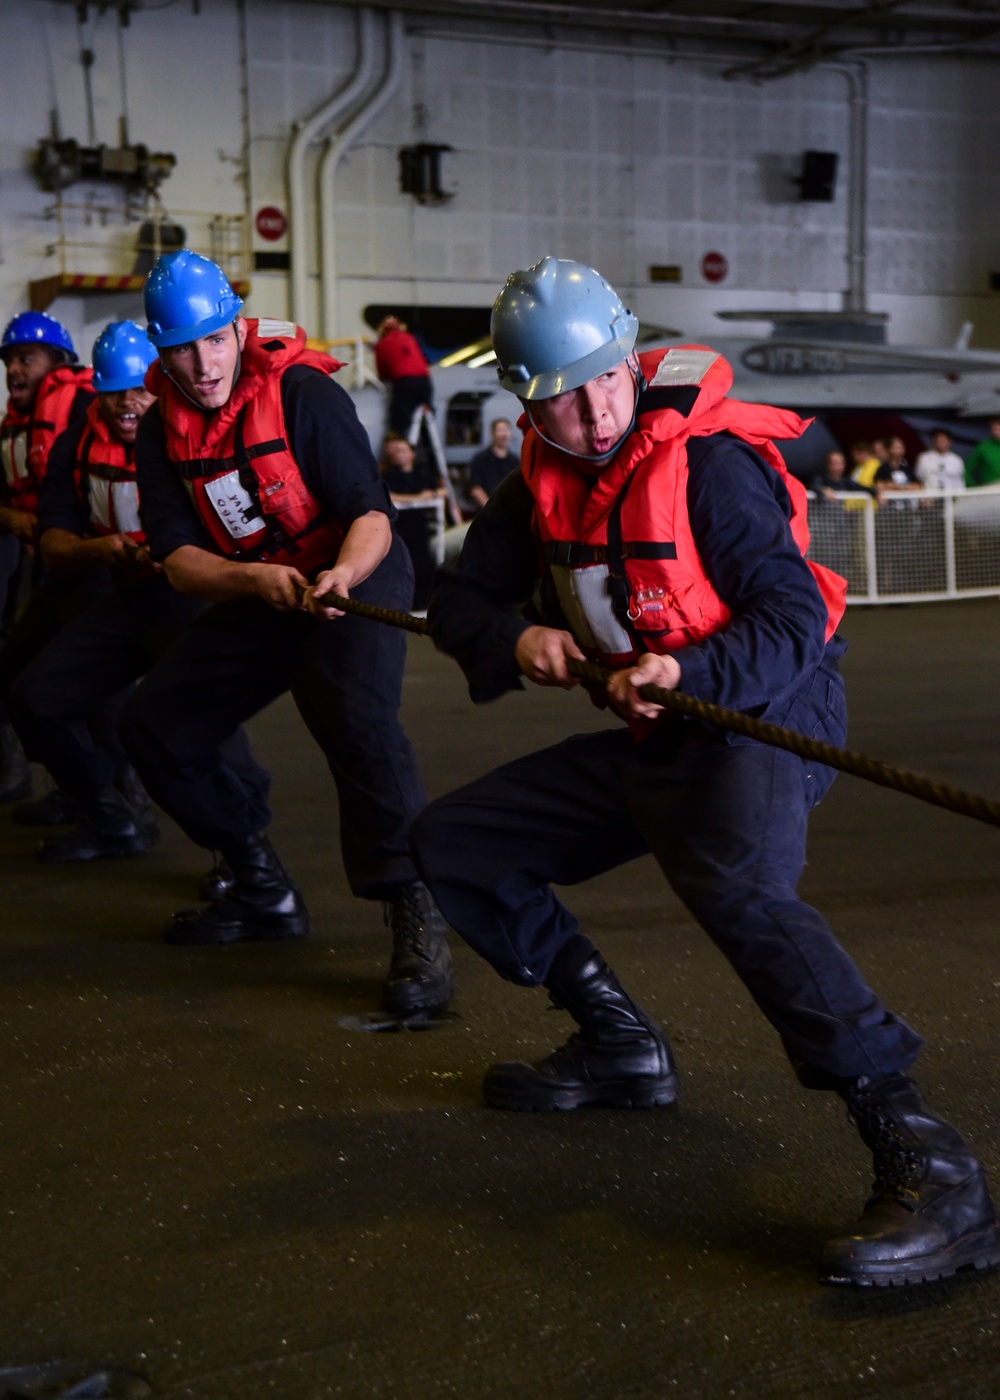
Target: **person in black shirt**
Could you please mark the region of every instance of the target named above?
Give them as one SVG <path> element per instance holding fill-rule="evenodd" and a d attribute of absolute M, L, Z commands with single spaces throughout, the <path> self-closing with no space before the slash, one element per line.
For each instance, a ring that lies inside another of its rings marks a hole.
<path fill-rule="evenodd" d="M 414 570 L 414 591 L 413 606 L 420 611 L 426 608 L 436 561 L 431 539 L 431 503 L 446 496 L 446 490 L 436 470 L 425 457 L 419 457 L 407 439 L 395 433 L 389 433 L 384 440 L 380 464 L 381 476 L 393 502 L 399 509 L 394 528 L 407 546 Z"/>
<path fill-rule="evenodd" d="M 496 1062 L 482 1081 L 486 1102 L 496 1109 L 547 1111 L 601 1105 L 634 1110 L 670 1105 L 678 1096 L 679 1076 L 666 1035 L 626 989 L 553 886 L 570 887 L 652 853 L 670 886 L 729 962 L 775 1030 L 803 1085 L 840 1094 L 873 1155 L 877 1187 L 860 1221 L 827 1244 L 821 1269 L 823 1282 L 875 1285 L 914 1283 L 1000 1262 L 1000 1232 L 980 1163 L 958 1133 L 924 1104 L 908 1072 L 923 1045 L 919 1035 L 881 1003 L 821 915 L 797 891 L 805 857 L 808 813 L 830 788 L 834 771 L 660 705 L 644 687 L 683 693 L 841 744 L 847 727 L 837 625 L 846 605 L 844 581 L 807 557 L 806 492 L 788 473 L 772 439 L 800 435 L 807 425 L 783 411 L 728 398 L 733 372 L 720 355 L 697 345 L 634 353 L 639 321 L 596 270 L 551 257 L 509 278 L 494 307 L 492 330 L 503 387 L 519 395 L 527 421 L 521 464 L 472 522 L 460 561 L 439 573 L 429 612 L 431 636 L 462 666 L 474 701 L 489 701 L 524 682 L 568 688 L 579 683 L 572 662 L 597 658 L 612 674 L 587 685 L 622 721 L 513 760 L 432 803 L 414 826 L 419 865 L 451 925 L 510 982 L 543 987 L 578 1026 L 567 1041 L 542 1059 Z"/>
<path fill-rule="evenodd" d="M 491 422 L 491 441 L 488 447 L 474 456 L 469 463 L 468 494 L 479 510 L 483 508 L 503 479 L 519 465 L 517 459 L 509 450 L 511 435 L 511 424 L 507 419 L 497 418 Z"/>
<path fill-rule="evenodd" d="M 324 753 L 338 788 L 343 863 L 354 894 L 384 903 L 395 943 L 383 994 L 386 1010 L 398 1015 L 443 1011 L 451 994 L 451 964 L 443 922 L 413 866 L 408 845 L 410 823 L 426 802 L 415 756 L 398 719 L 406 636 L 337 610 L 327 595 L 356 597 L 398 610 L 410 607 L 413 575 L 404 545 L 392 533 L 393 508 L 349 395 L 328 376 L 336 363 L 305 348 L 305 332 L 288 322 L 240 317 L 241 302 L 216 264 L 184 250 L 161 256 L 147 280 L 145 295 L 150 337 L 161 354 L 147 381 L 160 398 L 141 423 L 136 450 L 138 481 L 150 551 L 177 590 L 212 603 L 148 675 L 124 714 L 122 730 L 126 746 L 149 792 L 196 843 L 221 852 L 236 876 L 232 890 L 207 908 L 181 911 L 168 924 L 167 941 L 187 945 L 298 937 L 307 932 L 308 918 L 300 893 L 267 839 L 269 775 L 256 764 L 251 773 L 233 771 L 223 748 L 241 724 L 287 690 Z"/>
<path fill-rule="evenodd" d="M 144 387 L 145 372 L 156 355 L 143 329 L 128 321 L 107 325 L 94 346 L 94 386 L 98 392 L 83 421 L 60 435 L 54 444 L 39 494 L 38 528 L 42 555 L 53 579 L 77 605 L 50 639 L 35 633 L 36 654 L 27 660 L 9 691 L 12 720 L 30 758 L 45 765 L 63 792 L 80 804 L 83 820 L 75 829 L 42 842 L 38 855 L 45 864 L 139 855 L 155 841 L 158 827 L 150 804 L 130 767 L 117 735 L 117 717 L 132 684 L 204 605 L 173 592 L 160 570 L 150 562 L 141 527 L 133 455 L 139 422 L 154 400 Z M 87 719 L 102 711 L 106 720 L 96 735 Z M 97 598 L 88 580 L 95 577 L 102 583 Z"/>

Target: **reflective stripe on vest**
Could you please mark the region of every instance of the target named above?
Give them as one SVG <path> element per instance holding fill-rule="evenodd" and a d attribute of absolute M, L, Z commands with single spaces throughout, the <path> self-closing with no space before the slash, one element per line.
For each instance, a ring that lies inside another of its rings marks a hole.
<path fill-rule="evenodd" d="M 3 475 L 8 495 L 14 494 L 22 481 L 28 478 L 29 474 L 27 459 L 28 421 L 14 422 L 5 420 L 0 429 L 0 461 L 2 461 Z"/>

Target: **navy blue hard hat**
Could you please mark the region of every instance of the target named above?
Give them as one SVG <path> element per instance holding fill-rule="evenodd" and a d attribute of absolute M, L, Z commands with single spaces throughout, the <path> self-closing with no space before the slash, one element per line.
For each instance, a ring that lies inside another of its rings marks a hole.
<path fill-rule="evenodd" d="M 110 393 L 143 387 L 148 367 L 157 359 L 157 351 L 149 339 L 146 331 L 133 321 L 111 322 L 101 333 L 93 346 L 93 387 L 97 392 Z"/>
<path fill-rule="evenodd" d="M 6 327 L 0 340 L 0 357 L 5 358 L 5 351 L 21 345 L 43 345 L 62 350 L 75 362 L 78 358 L 70 336 L 65 327 L 54 318 L 43 312 L 33 311 L 24 311 L 13 317 Z"/>
<path fill-rule="evenodd" d="M 144 298 L 149 340 L 159 349 L 180 345 L 199 339 L 232 323 L 242 307 L 243 301 L 234 291 L 222 269 L 212 261 L 188 249 L 160 254 L 146 280 Z"/>

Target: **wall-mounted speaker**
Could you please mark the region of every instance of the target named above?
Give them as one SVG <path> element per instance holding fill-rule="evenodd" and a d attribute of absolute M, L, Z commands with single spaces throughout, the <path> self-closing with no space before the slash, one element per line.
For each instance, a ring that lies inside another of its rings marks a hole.
<path fill-rule="evenodd" d="M 839 156 L 836 152 L 808 150 L 803 153 L 802 172 L 797 181 L 800 188 L 800 197 L 801 201 L 824 202 L 834 202 L 836 179 Z"/>

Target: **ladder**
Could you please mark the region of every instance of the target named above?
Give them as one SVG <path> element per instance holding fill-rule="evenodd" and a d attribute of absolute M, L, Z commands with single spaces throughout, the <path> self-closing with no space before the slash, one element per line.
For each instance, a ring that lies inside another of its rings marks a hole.
<path fill-rule="evenodd" d="M 449 517 L 454 525 L 462 525 L 463 521 L 448 468 L 433 410 L 427 405 L 421 404 L 415 410 L 407 437 L 411 447 L 416 448 L 419 442 L 421 431 L 425 432 L 432 451 L 441 481 L 445 488 Z"/>

